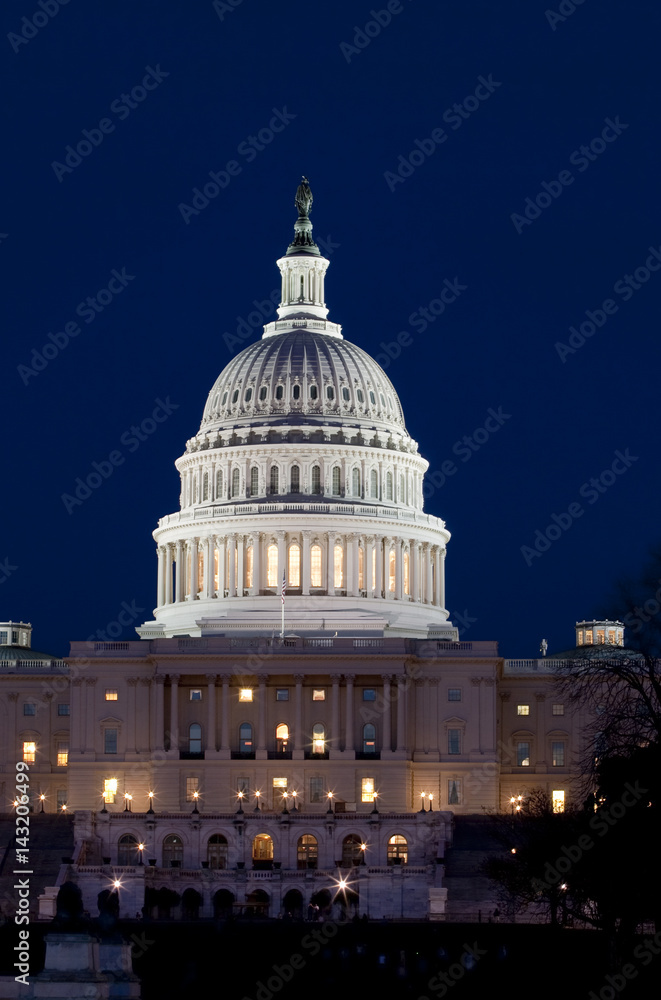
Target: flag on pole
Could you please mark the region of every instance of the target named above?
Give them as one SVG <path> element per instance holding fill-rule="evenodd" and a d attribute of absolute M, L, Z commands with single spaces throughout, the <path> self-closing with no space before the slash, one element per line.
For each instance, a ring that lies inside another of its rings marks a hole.
<path fill-rule="evenodd" d="M 281 592 L 281 596 L 282 604 L 284 604 L 285 603 L 285 599 L 286 581 L 285 571 L 283 569 L 283 576 Z"/>

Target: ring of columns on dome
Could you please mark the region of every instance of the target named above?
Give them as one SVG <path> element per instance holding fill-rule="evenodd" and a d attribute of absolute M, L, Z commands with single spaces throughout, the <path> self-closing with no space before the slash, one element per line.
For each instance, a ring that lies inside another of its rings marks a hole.
<path fill-rule="evenodd" d="M 333 595 L 360 598 L 381 598 L 445 608 L 445 547 L 436 544 L 387 536 L 304 531 L 294 532 L 280 530 L 273 532 L 233 533 L 179 539 L 158 546 L 158 608 L 189 601 L 280 594 L 284 574 L 287 594 L 307 596 Z"/>

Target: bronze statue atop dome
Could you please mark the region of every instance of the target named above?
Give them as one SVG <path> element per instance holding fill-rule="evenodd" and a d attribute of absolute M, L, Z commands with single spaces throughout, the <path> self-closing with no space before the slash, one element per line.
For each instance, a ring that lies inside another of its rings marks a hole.
<path fill-rule="evenodd" d="M 313 200 L 312 194 L 307 177 L 303 176 L 302 180 L 297 189 L 295 197 L 295 205 L 299 214 L 299 218 L 308 218 L 310 212 Z"/>

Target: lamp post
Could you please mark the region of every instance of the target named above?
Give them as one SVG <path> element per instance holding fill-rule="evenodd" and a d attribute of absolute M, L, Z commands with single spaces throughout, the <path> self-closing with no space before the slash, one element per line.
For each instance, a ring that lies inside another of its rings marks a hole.
<path fill-rule="evenodd" d="M 378 814 L 377 803 L 378 792 L 373 792 L 373 805 L 372 814 Z"/>
<path fill-rule="evenodd" d="M 42 792 L 39 797 L 41 805 L 40 806 L 40 813 L 44 813 L 44 806 L 45 796 Z"/>
<path fill-rule="evenodd" d="M 282 814 L 284 815 L 288 815 L 287 803 L 288 795 L 288 791 L 284 791 L 282 794 L 283 800 L 283 807 Z"/>
<path fill-rule="evenodd" d="M 193 793 L 194 807 L 191 814 L 199 814 L 198 805 L 199 793 L 196 789 Z"/>
<path fill-rule="evenodd" d="M 239 806 L 238 804 L 237 814 L 243 814 L 242 801 L 244 797 L 244 793 L 243 790 L 239 790 L 237 794 L 238 800 Z"/>
<path fill-rule="evenodd" d="M 425 812 L 425 801 L 426 793 L 422 791 L 421 796 L 421 812 Z"/>
<path fill-rule="evenodd" d="M 259 812 L 260 811 L 259 800 L 261 793 L 258 789 L 255 792 L 256 801 L 256 805 L 254 810 L 255 812 Z"/>
<path fill-rule="evenodd" d="M 333 792 L 329 791 L 327 794 L 328 800 L 328 806 L 327 813 L 332 815 L 334 811 L 333 808 Z"/>
<path fill-rule="evenodd" d="M 131 811 L 130 802 L 131 804 L 132 797 L 129 793 L 125 792 L 124 795 L 125 803 L 125 807 L 124 811 L 129 812 Z"/>
<path fill-rule="evenodd" d="M 365 856 L 367 848 L 367 844 L 363 842 L 363 843 L 360 844 L 361 856 L 360 864 L 364 865 L 366 864 L 365 860 Z"/>
<path fill-rule="evenodd" d="M 149 808 L 147 809 L 148 814 L 154 814 L 153 805 L 154 792 L 150 790 L 148 793 Z"/>
<path fill-rule="evenodd" d="M 433 799 L 433 794 L 430 793 L 428 796 L 429 800 L 429 812 L 433 811 L 433 805 L 432 807 Z"/>
<path fill-rule="evenodd" d="M 293 790 L 291 794 L 293 799 L 293 803 L 292 812 L 298 812 L 296 803 L 297 799 L 297 794 L 298 794 L 296 790 Z"/>
<path fill-rule="evenodd" d="M 146 845 L 143 843 L 139 843 L 137 848 L 139 852 L 139 865 L 143 865 L 143 854 Z"/>

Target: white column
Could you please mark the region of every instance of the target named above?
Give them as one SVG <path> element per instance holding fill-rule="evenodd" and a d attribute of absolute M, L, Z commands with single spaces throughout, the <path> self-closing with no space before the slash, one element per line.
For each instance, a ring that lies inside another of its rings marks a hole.
<path fill-rule="evenodd" d="M 193 553 L 193 539 L 188 539 L 185 544 L 184 557 L 184 578 L 185 582 L 184 589 L 184 600 L 188 601 L 192 600 L 194 592 L 193 578 L 194 574 Z"/>
<path fill-rule="evenodd" d="M 379 598 L 383 596 L 383 539 L 378 537 L 377 537 L 375 542 L 376 550 L 376 569 L 375 592 L 375 596 Z"/>
<path fill-rule="evenodd" d="M 327 535 L 327 591 L 329 596 L 334 595 L 334 547 L 335 537 L 330 531 Z"/>
<path fill-rule="evenodd" d="M 216 697 L 215 676 L 207 676 L 207 697 L 208 703 L 206 749 L 215 753 L 216 747 Z"/>
<path fill-rule="evenodd" d="M 126 749 L 128 753 L 136 753 L 136 716 L 137 678 L 127 678 L 128 697 L 127 712 L 128 719 L 127 730 L 127 740 Z"/>
<path fill-rule="evenodd" d="M 179 751 L 179 733 L 178 710 L 178 683 L 181 676 L 177 674 L 170 674 L 171 685 L 170 700 L 170 750 L 178 755 Z"/>
<path fill-rule="evenodd" d="M 310 592 L 310 582 L 311 578 L 310 563 L 310 531 L 303 531 L 302 536 L 303 541 L 302 548 L 302 595 L 307 596 Z"/>
<path fill-rule="evenodd" d="M 229 738 L 229 719 L 230 695 L 229 676 L 223 674 L 222 679 L 222 692 L 221 715 L 221 751 L 229 751 L 230 747 Z"/>
<path fill-rule="evenodd" d="M 365 553 L 365 585 L 368 598 L 375 596 L 375 583 L 372 572 L 373 556 L 375 541 L 373 535 L 366 538 Z"/>
<path fill-rule="evenodd" d="M 219 598 L 224 598 L 225 592 L 228 588 L 228 582 L 226 578 L 227 550 L 227 539 L 224 537 L 217 539 L 219 576 L 218 587 L 218 594 Z"/>
<path fill-rule="evenodd" d="M 351 575 L 348 579 L 348 585 L 351 589 L 347 589 L 348 596 L 354 597 L 359 596 L 360 591 L 359 584 L 359 543 L 360 539 L 358 533 L 354 533 L 350 536 L 350 540 L 347 547 L 348 551 L 350 546 L 352 555 L 351 562 Z"/>
<path fill-rule="evenodd" d="M 442 608 L 442 601 L 441 597 L 442 593 L 441 578 L 441 552 L 440 547 L 436 546 L 434 555 L 435 563 L 435 596 L 434 604 Z"/>
<path fill-rule="evenodd" d="M 97 678 L 86 678 L 85 682 L 86 686 L 86 733 L 85 744 L 87 752 L 93 752 L 95 748 L 94 745 L 95 727 L 94 723 L 95 717 L 95 694 L 94 689 L 97 682 Z"/>
<path fill-rule="evenodd" d="M 397 538 L 395 542 L 395 598 L 400 601 L 403 599 L 403 543 L 401 538 Z"/>
<path fill-rule="evenodd" d="M 432 575 L 432 556 L 430 543 L 425 543 L 424 548 L 423 562 L 425 573 L 425 603 L 432 604 L 433 600 Z"/>
<path fill-rule="evenodd" d="M 398 690 L 397 711 L 397 751 L 406 751 L 406 678 L 401 675 L 397 677 Z"/>
<path fill-rule="evenodd" d="M 287 577 L 287 564 L 286 535 L 284 531 L 278 531 L 276 535 L 278 547 L 278 575 L 276 593 L 280 594 L 282 584 L 283 572 Z M 287 578 L 287 586 L 289 582 Z"/>
<path fill-rule="evenodd" d="M 331 718 L 331 743 L 334 749 L 338 751 L 341 749 L 340 742 L 340 700 L 339 677 L 335 674 L 332 678 Z"/>
<path fill-rule="evenodd" d="M 391 674 L 382 675 L 383 687 L 383 713 L 382 736 L 382 750 L 390 754 L 391 750 Z"/>
<path fill-rule="evenodd" d="M 157 606 L 162 607 L 164 603 L 164 594 L 165 590 L 164 583 L 164 566 L 165 562 L 164 555 L 164 549 L 160 545 L 157 550 L 158 563 L 157 580 Z"/>
<path fill-rule="evenodd" d="M 354 674 L 345 674 L 346 692 L 345 731 L 345 751 L 349 751 L 353 752 L 355 750 L 354 741 L 354 715 L 353 711 L 354 691 Z"/>
<path fill-rule="evenodd" d="M 417 541 L 413 541 L 410 550 L 410 582 L 412 599 L 414 603 L 418 603 L 420 599 L 420 546 Z"/>
<path fill-rule="evenodd" d="M 245 584 L 244 556 L 245 550 L 244 539 L 243 535 L 236 535 L 237 555 L 237 579 L 236 583 L 237 587 L 237 595 L 242 598 Z"/>
<path fill-rule="evenodd" d="M 235 561 L 236 541 L 236 537 L 232 534 L 226 539 L 227 551 L 227 559 L 229 564 L 228 583 L 228 595 L 230 598 L 236 596 L 236 565 Z"/>
<path fill-rule="evenodd" d="M 261 568 L 261 535 L 257 533 L 252 536 L 253 558 L 253 594 L 258 595 L 262 589 Z"/>
<path fill-rule="evenodd" d="M 214 554 L 215 550 L 212 536 L 205 538 L 204 547 L 204 584 L 203 597 L 207 599 L 214 596 L 215 587 L 214 586 Z"/>
<path fill-rule="evenodd" d="M 184 563 L 185 559 L 184 552 L 184 542 L 181 538 L 176 541 L 176 602 L 183 602 L 185 598 L 185 574 Z"/>
<path fill-rule="evenodd" d="M 439 603 L 440 607 L 445 608 L 445 564 L 446 550 L 444 547 L 440 553 L 439 584 Z"/>
<path fill-rule="evenodd" d="M 173 547 L 171 543 L 167 543 L 165 547 L 165 603 L 168 605 L 172 603 L 173 599 L 173 578 L 172 574 L 173 552 Z"/>

